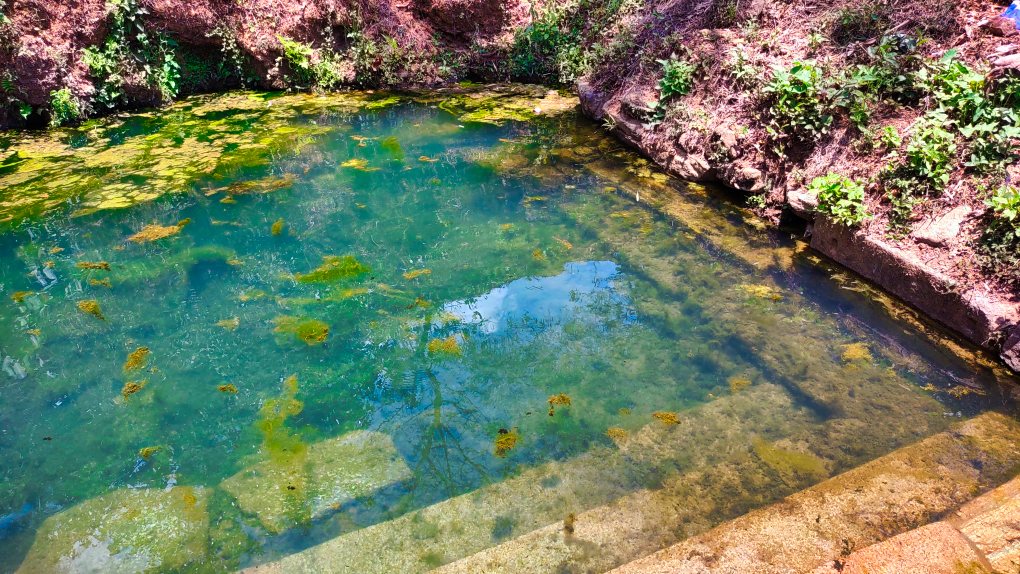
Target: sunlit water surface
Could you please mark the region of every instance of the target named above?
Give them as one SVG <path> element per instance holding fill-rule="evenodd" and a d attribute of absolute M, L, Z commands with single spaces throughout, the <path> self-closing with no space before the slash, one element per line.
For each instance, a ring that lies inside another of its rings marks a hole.
<path fill-rule="evenodd" d="M 755 419 L 725 444 L 762 464 L 765 487 L 739 507 L 743 511 L 946 427 L 950 422 L 988 408 L 1008 408 L 993 368 L 978 357 L 932 341 L 923 325 L 891 318 L 911 315 L 783 237 L 745 225 L 748 215 L 705 190 L 667 179 L 572 111 L 528 121 L 476 122 L 432 98 L 335 105 L 329 99 L 244 95 L 191 100 L 165 112 L 126 118 L 47 136 L 68 147 L 62 155 L 11 154 L 0 167 L 7 221 L 0 242 L 0 571 L 14 571 L 27 555 L 26 568 L 67 567 L 83 557 L 68 531 L 99 533 L 86 542 L 126 565 L 145 542 L 124 548 L 137 514 L 110 517 L 133 492 L 173 493 L 181 503 L 150 499 L 155 513 L 183 512 L 187 540 L 166 537 L 167 556 L 148 555 L 137 565 L 175 571 L 223 571 L 260 563 L 498 482 L 553 461 L 565 464 L 587 452 L 614 452 L 643 429 L 663 433 L 697 419 L 700 406 L 757 392 L 782 398 L 789 406 Z M 641 471 L 603 475 L 588 504 L 598 505 L 690 470 L 709 455 L 687 440 L 678 457 L 634 463 Z M 487 547 L 532 529 L 511 514 L 494 521 Z M 422 569 L 462 557 L 451 550 L 420 555 Z M 72 521 L 75 504 L 107 500 Z M 162 238 L 135 237 L 147 228 Z M 342 475 L 323 477 L 323 464 Z"/>

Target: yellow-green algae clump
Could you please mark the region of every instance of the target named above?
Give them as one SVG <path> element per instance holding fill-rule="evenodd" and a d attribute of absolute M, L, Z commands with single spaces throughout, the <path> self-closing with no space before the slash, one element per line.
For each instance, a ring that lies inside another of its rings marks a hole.
<path fill-rule="evenodd" d="M 494 455 L 501 458 L 506 457 L 510 450 L 515 448 L 519 439 L 519 435 L 516 429 L 499 429 L 494 442 Z"/>
<path fill-rule="evenodd" d="M 654 418 L 665 424 L 670 425 L 675 425 L 679 424 L 680 420 L 679 416 L 676 412 L 662 411 L 657 411 L 652 414 L 653 418 Z"/>
<path fill-rule="evenodd" d="M 109 263 L 105 261 L 93 262 L 85 261 L 81 261 L 76 263 L 76 267 L 80 269 L 87 270 L 102 270 L 109 271 L 111 268 Z"/>
<path fill-rule="evenodd" d="M 751 386 L 752 382 L 747 376 L 733 376 L 728 379 L 728 385 L 731 393 L 735 394 Z"/>
<path fill-rule="evenodd" d="M 311 283 L 334 282 L 359 276 L 369 272 L 370 268 L 351 255 L 323 257 L 321 266 L 307 273 L 296 273 L 293 278 L 300 283 Z"/>
<path fill-rule="evenodd" d="M 843 346 L 843 350 L 841 354 L 841 360 L 846 364 L 861 362 L 869 363 L 874 360 L 867 345 L 863 343 L 852 343 Z"/>
<path fill-rule="evenodd" d="M 137 348 L 128 355 L 128 357 L 123 366 L 124 373 L 129 373 L 140 369 L 145 366 L 146 363 L 150 354 L 150 348 L 142 346 Z"/>
<path fill-rule="evenodd" d="M 752 450 L 757 457 L 778 474 L 784 482 L 790 485 L 799 485 L 804 479 L 821 480 L 829 475 L 824 461 L 818 457 L 808 452 L 802 452 L 781 448 L 760 438 L 755 438 L 752 445 Z"/>
<path fill-rule="evenodd" d="M 98 301 L 94 299 L 84 300 L 77 302 L 76 307 L 83 313 L 96 317 L 97 319 L 104 320 L 106 319 L 102 311 Z"/>
<path fill-rule="evenodd" d="M 313 346 L 323 344 L 327 339 L 329 335 L 329 325 L 322 321 L 314 319 L 306 319 L 289 316 L 279 316 L 274 319 L 275 325 L 274 332 L 291 334 L 309 346 Z"/>
<path fill-rule="evenodd" d="M 552 417 L 555 413 L 555 406 L 570 406 L 572 401 L 570 397 L 562 392 L 549 397 L 547 401 L 549 405 L 549 409 L 548 413 Z"/>
<path fill-rule="evenodd" d="M 450 335 L 449 337 L 430 340 L 427 344 L 428 353 L 434 355 L 462 356 L 462 351 L 456 335 Z"/>
<path fill-rule="evenodd" d="M 147 385 L 147 381 L 142 380 L 140 381 L 130 381 L 124 384 L 121 391 L 121 396 L 126 399 L 142 390 Z"/>
<path fill-rule="evenodd" d="M 128 238 L 128 240 L 137 243 L 146 243 L 161 240 L 178 234 L 184 227 L 190 223 L 190 219 L 185 219 L 172 226 L 163 226 L 156 224 L 151 224 L 145 227 L 141 230 Z"/>
<path fill-rule="evenodd" d="M 122 488 L 85 501 L 47 518 L 39 529 L 32 546 L 20 567 L 19 572 L 154 572 L 179 571 L 206 558 L 209 523 L 206 490 L 199 487 L 178 486 L 171 488 Z"/>
<path fill-rule="evenodd" d="M 423 276 L 431 275 L 432 271 L 426 268 L 420 269 L 410 270 L 402 274 L 405 280 L 413 280 Z"/>

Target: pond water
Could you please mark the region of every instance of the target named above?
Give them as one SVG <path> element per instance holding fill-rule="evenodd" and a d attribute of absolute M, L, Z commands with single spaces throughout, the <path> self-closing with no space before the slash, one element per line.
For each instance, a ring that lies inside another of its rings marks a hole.
<path fill-rule="evenodd" d="M 757 228 L 749 215 L 706 189 L 669 179 L 579 116 L 572 99 L 528 87 L 412 95 L 362 94 L 315 96 L 246 93 L 189 99 L 163 111 L 121 117 L 45 134 L 7 136 L 0 167 L 0 571 L 230 571 L 353 540 L 348 571 L 424 571 L 589 509 L 700 472 L 703 486 L 680 495 L 721 501 L 684 529 L 664 528 L 655 543 L 664 545 L 992 408 L 1010 410 L 1008 374 L 785 236 Z M 726 468 L 739 469 L 741 486 L 707 479 Z M 595 554 L 581 559 L 602 568 L 626 558 Z"/>

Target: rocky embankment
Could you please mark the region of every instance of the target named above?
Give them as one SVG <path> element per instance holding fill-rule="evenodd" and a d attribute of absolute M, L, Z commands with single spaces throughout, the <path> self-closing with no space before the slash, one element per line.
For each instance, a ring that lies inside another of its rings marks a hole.
<path fill-rule="evenodd" d="M 803 220 L 813 248 L 865 276 L 1020 370 L 1020 192 L 1011 184 L 1020 174 L 1015 162 L 1020 145 L 1020 37 L 1013 22 L 999 17 L 1003 6 L 989 1 L 931 4 L 892 0 L 819 4 L 805 0 L 616 1 L 434 0 L 78 0 L 0 0 L 0 127 L 60 125 L 130 107 L 158 105 L 188 93 L 246 86 L 275 89 L 409 88 L 467 80 L 543 82 L 575 87 L 585 113 L 680 178 L 728 185 L 764 218 L 775 223 Z"/>

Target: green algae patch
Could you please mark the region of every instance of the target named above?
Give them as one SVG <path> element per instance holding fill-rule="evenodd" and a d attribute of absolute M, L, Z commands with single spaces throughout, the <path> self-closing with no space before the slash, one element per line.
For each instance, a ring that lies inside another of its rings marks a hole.
<path fill-rule="evenodd" d="M 341 167 L 357 170 L 357 171 L 368 172 L 380 171 L 381 168 L 374 166 L 370 166 L 368 160 L 361 158 L 352 158 L 341 163 Z"/>
<path fill-rule="evenodd" d="M 24 302 L 26 298 L 32 296 L 36 293 L 32 291 L 17 291 L 11 294 L 11 300 L 15 303 L 19 304 Z"/>
<path fill-rule="evenodd" d="M 145 366 L 151 353 L 149 348 L 144 346 L 137 348 L 129 354 L 123 366 L 123 373 L 129 373 L 139 370 Z"/>
<path fill-rule="evenodd" d="M 222 384 L 217 386 L 217 390 L 222 393 L 229 394 L 238 394 L 238 388 L 233 384 Z"/>
<path fill-rule="evenodd" d="M 397 451 L 390 437 L 383 433 L 359 430 L 331 439 L 308 445 L 302 456 L 289 459 L 265 460 L 249 466 L 224 481 L 220 486 L 237 500 L 238 506 L 245 512 L 256 516 L 264 528 L 273 533 L 278 533 L 340 509 L 345 504 L 360 498 L 370 496 L 381 489 L 406 480 L 411 476 L 411 471 Z"/>
<path fill-rule="evenodd" d="M 379 146 L 395 159 L 399 160 L 403 160 L 405 156 L 403 149 L 397 137 L 395 136 L 389 136 L 382 139 Z"/>
<path fill-rule="evenodd" d="M 307 273 L 294 273 L 294 279 L 300 283 L 320 283 L 335 282 L 347 279 L 355 278 L 370 272 L 370 268 L 351 255 L 343 256 L 324 256 L 319 267 Z"/>
<path fill-rule="evenodd" d="M 554 416 L 556 406 L 564 407 L 569 407 L 572 402 L 571 398 L 567 395 L 563 393 L 560 393 L 555 395 L 550 396 L 547 401 L 549 406 L 548 415 L 550 416 Z"/>
<path fill-rule="evenodd" d="M 818 481 L 828 477 L 828 472 L 825 461 L 811 453 L 785 449 L 756 437 L 752 444 L 752 449 L 755 455 L 770 468 L 777 473 L 783 482 L 792 486 L 802 485 L 805 480 Z"/>
<path fill-rule="evenodd" d="M 111 573 L 176 571 L 199 562 L 206 557 L 209 524 L 206 489 L 179 486 L 171 489 L 120 489 L 86 501 L 47 518 L 39 529 L 34 543 L 17 572 L 98 572 Z"/>
<path fill-rule="evenodd" d="M 280 218 L 275 221 L 271 226 L 270 231 L 272 236 L 280 236 L 282 233 L 284 228 L 285 222 L 284 218 Z"/>
<path fill-rule="evenodd" d="M 452 89 L 439 92 L 449 94 L 438 104 L 439 108 L 455 116 L 460 121 L 466 123 L 485 123 L 499 126 L 509 121 L 524 122 L 531 121 L 539 117 L 552 117 L 576 108 L 578 101 L 575 97 L 564 95 L 559 92 L 538 86 L 508 85 L 504 86 L 490 86 L 483 89 L 473 89 L 468 91 Z"/>
<path fill-rule="evenodd" d="M 328 338 L 330 330 L 328 324 L 319 320 L 302 318 L 287 316 L 280 316 L 274 319 L 275 326 L 274 333 L 282 333 L 291 334 L 299 340 L 310 346 L 322 345 Z"/>
<path fill-rule="evenodd" d="M 79 301 L 76 305 L 79 311 L 85 314 L 90 315 L 100 320 L 106 321 L 106 319 L 97 300 L 92 299 Z"/>

